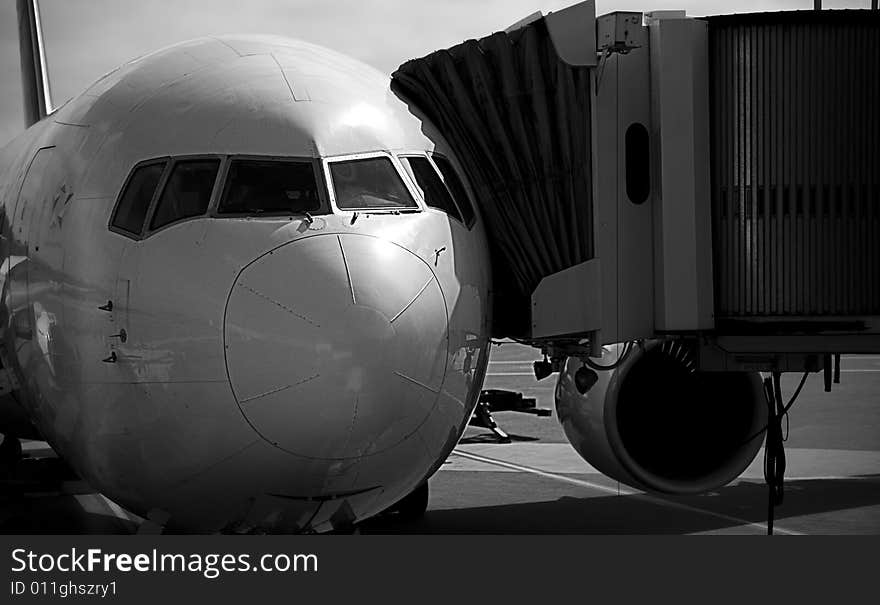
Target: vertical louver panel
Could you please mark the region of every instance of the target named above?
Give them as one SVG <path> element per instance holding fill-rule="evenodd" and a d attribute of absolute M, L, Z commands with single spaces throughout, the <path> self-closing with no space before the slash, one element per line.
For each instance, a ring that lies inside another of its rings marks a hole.
<path fill-rule="evenodd" d="M 710 61 L 712 194 L 716 315 L 720 317 L 788 317 L 880 315 L 880 13 L 869 11 L 830 11 L 740 15 L 710 18 Z"/>

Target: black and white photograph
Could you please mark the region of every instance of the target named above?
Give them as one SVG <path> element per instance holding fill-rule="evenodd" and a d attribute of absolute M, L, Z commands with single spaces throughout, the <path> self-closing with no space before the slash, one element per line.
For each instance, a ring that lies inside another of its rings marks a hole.
<path fill-rule="evenodd" d="M 861 535 L 880 535 L 880 12 L 876 0 L 693 0 L 667 4 L 588 0 L 185 0 L 1 0 L 0 25 L 0 534 L 19 538 L 12 571 L 48 571 L 20 537 L 131 535 L 330 535 L 457 535 Z M 11 574 L 11 597 L 116 596 L 117 584 L 37 586 Z"/>

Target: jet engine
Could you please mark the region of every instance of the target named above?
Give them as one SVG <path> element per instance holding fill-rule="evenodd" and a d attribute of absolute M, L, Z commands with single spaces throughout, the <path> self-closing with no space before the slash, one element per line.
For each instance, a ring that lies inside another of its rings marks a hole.
<path fill-rule="evenodd" d="M 675 341 L 650 341 L 628 345 L 621 344 L 604 347 L 602 359 L 568 359 L 558 381 L 555 399 L 558 418 L 571 444 L 586 461 L 608 476 L 638 489 L 671 494 L 700 493 L 723 486 L 741 474 L 753 460 L 761 446 L 768 414 L 760 375 L 756 372 L 710 372 L 697 370 L 694 357 L 684 345 Z"/>

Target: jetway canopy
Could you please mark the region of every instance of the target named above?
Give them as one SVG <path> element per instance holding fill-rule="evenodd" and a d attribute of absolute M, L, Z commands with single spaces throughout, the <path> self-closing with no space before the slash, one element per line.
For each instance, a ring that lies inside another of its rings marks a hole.
<path fill-rule="evenodd" d="M 404 63 L 392 76 L 395 91 L 419 107 L 438 126 L 454 148 L 475 191 L 492 249 L 495 288 L 493 332 L 495 336 L 529 336 L 531 295 L 541 279 L 594 257 L 593 222 L 590 68 L 570 65 L 560 57 L 545 19 L 539 19 L 511 32 L 500 32 Z M 584 41 L 595 28 L 591 20 L 580 37 Z M 595 59 L 595 44 L 587 53 Z"/>

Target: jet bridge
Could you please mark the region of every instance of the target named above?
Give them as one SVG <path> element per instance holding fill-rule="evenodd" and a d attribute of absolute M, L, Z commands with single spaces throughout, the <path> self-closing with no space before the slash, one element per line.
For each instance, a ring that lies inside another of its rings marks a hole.
<path fill-rule="evenodd" d="M 493 335 L 527 341 L 555 357 L 598 355 L 603 345 L 660 338 L 689 341 L 702 369 L 795 371 L 829 369 L 832 354 L 880 351 L 880 87 L 880 14 L 876 11 L 802 11 L 689 18 L 682 11 L 616 12 L 596 18 L 593 0 L 545 16 L 537 14 L 500 32 L 407 62 L 393 74 L 393 89 L 428 115 L 459 153 L 476 196 L 491 242 L 495 283 Z"/>
<path fill-rule="evenodd" d="M 543 278 L 595 259 L 592 116 L 594 101 L 590 67 L 596 63 L 595 43 L 587 41 L 593 32 L 593 6 L 578 6 L 478 40 L 471 40 L 404 65 L 392 76 L 395 89 L 432 117 L 456 148 L 460 148 L 492 245 L 495 299 L 495 335 L 531 337 L 530 297 Z M 567 14 L 573 10 L 578 27 L 572 27 Z"/>

